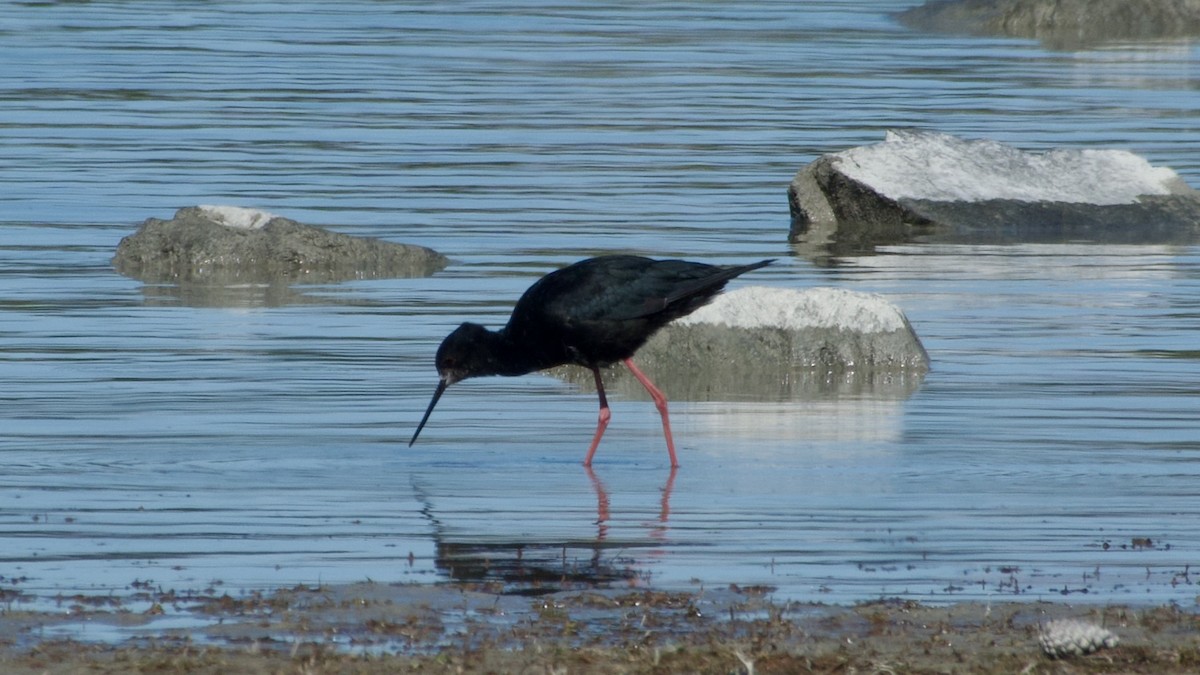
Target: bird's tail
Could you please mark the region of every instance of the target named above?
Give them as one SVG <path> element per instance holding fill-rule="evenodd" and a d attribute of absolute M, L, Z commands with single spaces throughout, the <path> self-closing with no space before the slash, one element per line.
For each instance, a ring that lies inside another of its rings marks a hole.
<path fill-rule="evenodd" d="M 682 285 L 667 296 L 660 298 L 648 299 L 640 310 L 633 315 L 618 317 L 623 320 L 640 318 L 656 314 L 682 302 L 692 300 L 699 296 L 708 296 L 699 304 L 704 304 L 711 296 L 716 294 L 725 283 L 734 278 L 749 271 L 760 268 L 772 263 L 776 259 L 768 259 L 747 265 L 720 267 L 714 273 Z"/>
<path fill-rule="evenodd" d="M 761 268 L 774 262 L 777 259 L 767 259 L 755 263 L 739 266 L 722 267 L 718 272 L 693 282 L 678 289 L 663 300 L 663 307 L 668 307 L 676 303 L 713 288 L 722 286 L 733 278 L 750 271 Z"/>

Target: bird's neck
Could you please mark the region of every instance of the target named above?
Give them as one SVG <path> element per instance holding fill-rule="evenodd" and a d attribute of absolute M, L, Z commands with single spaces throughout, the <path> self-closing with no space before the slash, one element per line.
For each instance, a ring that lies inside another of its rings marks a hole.
<path fill-rule="evenodd" d="M 498 331 L 489 331 L 481 348 L 486 355 L 484 371 L 476 374 L 485 375 L 516 376 L 526 374 L 547 367 L 540 363 L 536 353 L 529 351 L 528 346 L 519 343 L 503 329 Z"/>

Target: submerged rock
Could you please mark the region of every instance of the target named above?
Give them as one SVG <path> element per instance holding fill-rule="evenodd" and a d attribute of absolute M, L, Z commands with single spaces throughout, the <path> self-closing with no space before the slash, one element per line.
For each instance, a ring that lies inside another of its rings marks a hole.
<path fill-rule="evenodd" d="M 147 219 L 136 233 L 121 240 L 112 263 L 121 274 L 152 283 L 185 283 L 214 285 L 244 283 L 308 282 L 320 283 L 355 279 L 427 276 L 445 267 L 448 259 L 431 249 L 332 232 L 261 211 L 229 206 L 199 206 L 180 209 L 171 220 Z"/>
<path fill-rule="evenodd" d="M 799 172 L 788 188 L 793 243 L 842 250 L 868 249 L 876 245 L 918 240 L 949 243 L 1090 242 L 1113 243 L 1187 243 L 1200 240 L 1200 195 L 1169 168 L 1151 166 L 1145 159 L 1125 151 L 1101 149 L 1061 149 L 1033 154 L 990 140 L 966 140 L 944 134 L 916 132 L 889 132 L 884 142 L 822 156 Z"/>
<path fill-rule="evenodd" d="M 638 351 L 635 360 L 672 400 L 749 399 L 791 400 L 840 393 L 883 392 L 890 389 L 899 398 L 914 390 L 929 367 L 929 357 L 902 311 L 882 296 L 834 288 L 790 289 L 763 287 L 746 287 L 718 296 L 712 303 L 662 328 Z M 644 398 L 644 390 L 621 363 L 605 371 L 606 387 L 633 398 Z M 550 371 L 586 388 L 593 383 L 590 371 L 572 366 Z"/>
<path fill-rule="evenodd" d="M 1148 40 L 1200 36 L 1200 3 L 1196 0 L 935 0 L 899 13 L 897 17 L 901 23 L 915 30 L 1037 39 L 1049 46 L 1059 48 L 1075 48 L 1113 41 Z"/>

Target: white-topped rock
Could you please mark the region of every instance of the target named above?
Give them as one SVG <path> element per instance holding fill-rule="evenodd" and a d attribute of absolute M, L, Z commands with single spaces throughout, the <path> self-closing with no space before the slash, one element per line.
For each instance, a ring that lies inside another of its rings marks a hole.
<path fill-rule="evenodd" d="M 973 201 L 1008 199 L 1029 202 L 1067 202 L 1100 205 L 1136 203 L 1144 195 L 1169 195 L 1184 187 L 1182 179 L 1170 168 L 1153 166 L 1145 159 L 1127 151 L 1107 149 L 1057 149 L 1045 152 L 1028 152 L 991 140 L 967 140 L 945 134 L 888 131 L 883 143 L 853 148 L 831 155 L 835 167 L 849 177 L 894 200 Z"/>
<path fill-rule="evenodd" d="M 869 249 L 876 245 L 917 241 L 945 243 L 1191 243 L 1200 240 L 1200 195 L 1168 167 L 1156 167 L 1134 153 L 1112 149 L 1058 149 L 1032 153 L 990 140 L 966 140 L 940 133 L 889 132 L 883 142 L 824 155 L 801 170 L 788 188 L 792 241 L 806 247 L 832 251 Z"/>
<path fill-rule="evenodd" d="M 640 361 L 683 362 L 702 369 L 716 363 L 728 363 L 740 369 L 765 366 L 777 372 L 795 367 L 837 371 L 854 370 L 927 370 L 929 358 L 902 311 L 883 296 L 836 288 L 794 289 L 750 286 L 720 295 L 711 303 L 663 328 L 637 353 Z"/>
<path fill-rule="evenodd" d="M 229 227 L 251 230 L 257 230 L 262 228 L 273 219 L 279 217 L 269 212 L 251 208 L 223 205 L 200 205 L 196 206 L 202 213 L 216 223 Z"/>
<path fill-rule="evenodd" d="M 886 398 L 903 398 L 914 390 L 930 367 L 929 357 L 902 311 L 883 296 L 835 288 L 798 289 L 752 286 L 724 293 L 709 304 L 661 329 L 635 354 L 635 360 L 672 400 L 789 400 L 819 398 L 832 395 L 869 393 Z M 622 364 L 613 365 L 604 375 L 613 390 L 631 398 L 642 398 L 645 392 Z M 582 368 L 564 367 L 551 372 L 589 389 L 592 375 Z"/>
<path fill-rule="evenodd" d="M 908 326 L 904 315 L 896 306 L 881 295 L 827 287 L 803 289 L 751 286 L 720 294 L 709 304 L 674 322 L 680 325 L 708 324 L 721 325 L 737 328 L 778 328 L 792 330 L 817 329 L 833 329 L 864 333 L 881 333 L 904 329 Z"/>

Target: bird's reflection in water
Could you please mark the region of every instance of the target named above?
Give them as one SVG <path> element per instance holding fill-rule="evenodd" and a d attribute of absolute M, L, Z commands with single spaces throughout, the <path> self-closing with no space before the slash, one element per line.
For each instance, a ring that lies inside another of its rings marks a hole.
<path fill-rule="evenodd" d="M 649 534 L 653 539 L 665 543 L 670 512 L 670 501 L 678 468 L 673 466 L 661 491 L 660 511 L 657 523 L 646 523 L 650 527 Z M 596 474 L 591 466 L 584 466 L 597 496 L 597 522 L 598 528 L 597 541 L 603 541 L 607 538 L 608 528 L 607 522 L 610 518 L 610 499 L 603 482 Z"/>
<path fill-rule="evenodd" d="M 596 537 L 573 540 L 504 542 L 492 539 L 474 542 L 455 537 L 456 541 L 447 541 L 438 528 L 435 552 L 435 567 L 453 580 L 500 584 L 502 594 L 542 595 L 572 588 L 601 586 L 617 582 L 636 586 L 649 573 L 640 565 L 635 550 L 645 550 L 649 556 L 663 555 L 667 540 L 671 498 L 677 471 L 672 467 L 662 488 L 657 519 L 642 524 L 646 529 L 646 540 L 609 541 L 613 515 L 609 490 L 591 467 L 585 469 L 597 497 Z"/>

